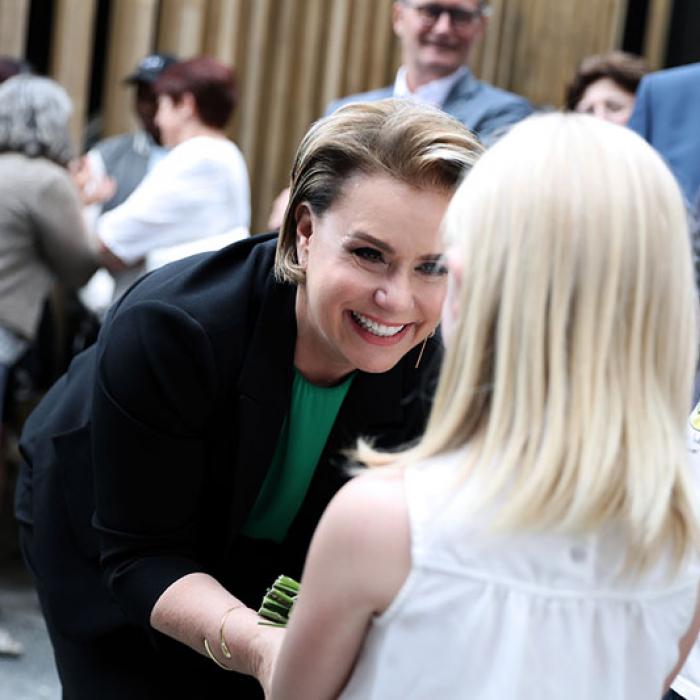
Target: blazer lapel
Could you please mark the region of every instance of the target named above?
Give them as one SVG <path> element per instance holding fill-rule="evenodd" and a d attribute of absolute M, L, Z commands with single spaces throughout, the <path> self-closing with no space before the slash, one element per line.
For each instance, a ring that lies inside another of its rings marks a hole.
<path fill-rule="evenodd" d="M 469 128 L 473 128 L 474 114 L 474 104 L 472 99 L 479 89 L 479 83 L 468 70 L 453 86 L 447 96 L 443 105 L 443 110 L 463 123 Z"/>
<path fill-rule="evenodd" d="M 289 407 L 293 377 L 293 364 L 296 329 L 294 306 L 296 291 L 291 285 L 270 282 L 270 286 L 263 300 L 236 388 L 239 433 L 233 468 L 233 485 L 232 534 L 240 529 L 253 505 L 263 483 L 274 454 L 283 422 Z"/>

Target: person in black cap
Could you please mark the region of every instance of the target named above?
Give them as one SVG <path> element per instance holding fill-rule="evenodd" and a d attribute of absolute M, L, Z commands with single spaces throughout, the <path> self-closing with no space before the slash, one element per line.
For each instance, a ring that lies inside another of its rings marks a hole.
<path fill-rule="evenodd" d="M 0 55 L 0 83 L 1 83 L 17 74 L 26 73 L 32 73 L 33 71 L 32 67 L 28 62 L 23 59 L 14 57 L 9 55 Z"/>
<path fill-rule="evenodd" d="M 153 90 L 153 83 L 163 70 L 177 61 L 171 54 L 155 53 L 143 58 L 133 72 L 125 78 L 125 83 L 135 86 L 133 109 L 143 128 L 137 132 L 118 135 L 100 141 L 88 153 L 89 167 L 93 177 L 98 178 L 105 176 L 113 178 L 116 188 L 114 194 L 101 204 L 101 214 L 119 205 L 127 198 L 153 166 L 167 152 L 160 144 L 159 132 L 154 120 L 157 109 L 157 98 Z"/>

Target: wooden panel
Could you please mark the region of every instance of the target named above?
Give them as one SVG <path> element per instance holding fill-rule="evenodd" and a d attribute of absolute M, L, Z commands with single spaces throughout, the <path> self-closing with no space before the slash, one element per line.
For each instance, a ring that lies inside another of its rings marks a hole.
<path fill-rule="evenodd" d="M 348 94 L 345 88 L 345 69 L 347 65 L 347 56 L 352 13 L 352 0 L 334 0 L 328 26 L 328 51 L 324 62 L 325 68 L 323 79 L 322 102 L 326 104 L 341 95 Z"/>
<path fill-rule="evenodd" d="M 157 47 L 159 51 L 172 53 L 181 58 L 188 58 L 201 53 L 204 42 L 204 32 L 207 16 L 207 0 L 163 0 L 159 19 Z"/>
<path fill-rule="evenodd" d="M 131 129 L 136 125 L 131 113 L 131 93 L 121 82 L 141 58 L 157 48 L 186 57 L 205 51 L 232 65 L 236 71 L 240 100 L 228 132 L 244 153 L 250 171 L 253 199 L 253 230 L 263 230 L 273 196 L 287 182 L 292 156 L 303 133 L 335 97 L 390 84 L 400 61 L 400 48 L 391 26 L 392 0 L 112 0 L 108 36 L 97 38 L 108 46 L 103 105 L 103 133 L 107 135 Z M 560 106 L 565 85 L 584 56 L 619 46 L 628 0 L 491 0 L 492 11 L 486 36 L 474 48 L 469 62 L 476 75 L 495 84 L 525 95 L 539 105 Z M 55 0 L 58 8 L 54 30 L 54 67 L 78 104 L 83 105 L 91 69 L 91 14 L 96 0 Z M 29 0 L 0 0 L 0 49 L 10 53 L 24 42 Z M 655 65 L 662 56 L 672 0 L 651 0 L 646 52 Z M 80 128 L 85 115 L 77 113 L 75 129 Z"/>
<path fill-rule="evenodd" d="M 123 82 L 124 77 L 131 73 L 140 60 L 153 51 L 158 4 L 156 0 L 119 0 L 111 4 L 110 33 L 108 40 L 108 54 L 105 80 L 103 130 L 103 135 L 112 135 L 137 128 L 137 122 L 132 113 L 131 105 L 133 100 L 132 90 L 126 87 Z"/>
<path fill-rule="evenodd" d="M 295 102 L 294 88 L 300 77 L 296 58 L 299 45 L 295 38 L 302 18 L 301 13 L 303 3 L 299 0 L 286 0 L 285 4 L 277 3 L 276 24 L 273 44 L 275 48 L 269 59 L 268 67 L 270 74 L 266 93 L 269 98 L 264 108 L 267 116 L 267 126 L 261 134 L 257 175 L 256 186 L 253 196 L 253 210 L 258 213 L 255 223 L 255 229 L 264 229 L 266 224 L 266 215 L 272 201 L 279 191 L 279 174 L 284 168 L 290 157 L 285 147 L 290 141 L 289 126 L 290 108 Z"/>
<path fill-rule="evenodd" d="M 277 16 L 275 0 L 254 0 L 251 4 L 251 10 L 249 30 L 255 43 L 253 60 L 247 61 L 244 76 L 244 91 L 242 97 L 239 143 L 246 157 L 254 188 L 257 183 L 257 172 L 261 164 L 261 143 L 269 117 L 266 108 L 269 95 L 269 59 L 275 49 L 271 29 Z"/>
<path fill-rule="evenodd" d="M 204 44 L 202 48 L 203 53 L 213 56 L 226 63 L 234 64 L 235 35 L 241 3 L 228 0 L 211 0 L 206 17 L 206 27 L 204 33 Z"/>
<path fill-rule="evenodd" d="M 651 0 L 650 6 L 650 10 L 647 21 L 646 37 L 644 47 L 644 54 L 652 69 L 657 69 L 662 67 L 666 53 L 667 43 L 672 7 L 672 0 Z"/>
<path fill-rule="evenodd" d="M 344 89 L 345 94 L 352 94 L 365 90 L 368 84 L 369 66 L 373 58 L 371 53 L 368 49 L 368 39 L 371 35 L 372 24 L 371 23 L 373 6 L 377 5 L 376 0 L 354 0 L 352 6 L 353 12 L 351 21 L 346 30 L 348 34 L 347 72 Z"/>
<path fill-rule="evenodd" d="M 503 88 L 510 89 L 524 93 L 524 89 L 519 90 L 512 85 L 511 77 L 514 71 L 515 56 L 518 43 L 518 39 L 522 29 L 521 25 L 522 17 L 518 4 L 522 0 L 510 0 L 504 4 L 501 31 L 497 38 L 500 40 L 497 46 L 497 59 L 493 68 L 493 76 L 486 79 Z M 483 41 L 486 46 L 495 39 L 488 31 Z"/>
<path fill-rule="evenodd" d="M 0 54 L 12 56 L 18 58 L 24 57 L 29 11 L 29 0 L 0 0 Z"/>
<path fill-rule="evenodd" d="M 393 32 L 392 23 L 392 2 L 375 2 L 371 4 L 373 11 L 370 16 L 371 25 L 369 29 L 370 41 L 365 40 L 371 51 L 371 58 L 369 62 L 366 89 L 372 89 L 384 86 L 390 81 L 400 61 L 398 52 L 399 44 Z"/>
<path fill-rule="evenodd" d="M 488 35 L 483 50 L 488 59 L 484 63 L 496 84 L 524 95 L 540 106 L 559 106 L 562 102 L 565 87 L 582 58 L 588 55 L 607 51 L 619 45 L 625 7 L 625 0 L 589 0 L 585 2 L 557 2 L 553 0 L 504 0 L 493 3 L 500 31 L 497 36 Z M 499 46 L 490 54 L 490 41 L 499 41 Z"/>
<path fill-rule="evenodd" d="M 284 156 L 290 167 L 296 145 L 312 122 L 320 116 L 325 108 L 321 96 L 322 85 L 318 79 L 310 80 L 303 78 L 309 75 L 317 76 L 325 60 L 326 42 L 325 29 L 327 25 L 329 3 L 325 0 L 307 0 L 302 29 L 298 34 L 299 53 L 295 67 L 296 74 L 294 107 L 289 109 L 291 120 L 291 130 Z M 280 188 L 287 180 L 287 171 L 282 178 L 278 176 L 277 183 Z"/>
<path fill-rule="evenodd" d="M 71 117 L 70 130 L 73 143 L 79 146 L 82 142 L 82 135 L 89 95 L 90 68 L 92 60 L 93 28 L 96 6 L 94 0 L 57 0 L 52 43 L 50 75 L 63 85 L 72 97 L 74 109 Z"/>
<path fill-rule="evenodd" d="M 628 4 L 626 0 L 622 0 L 614 3 L 611 13 L 611 19 L 609 29 L 609 42 L 612 48 L 618 49 L 623 46 L 625 24 L 628 11 Z"/>
<path fill-rule="evenodd" d="M 248 45 L 248 18 L 250 13 L 249 2 L 245 0 L 223 0 L 232 7 L 229 31 L 231 42 L 229 62 L 234 67 L 238 86 L 239 100 L 246 93 L 246 68 L 249 56 Z M 241 131 L 242 115 L 240 104 L 235 111 L 229 132 L 238 142 Z"/>

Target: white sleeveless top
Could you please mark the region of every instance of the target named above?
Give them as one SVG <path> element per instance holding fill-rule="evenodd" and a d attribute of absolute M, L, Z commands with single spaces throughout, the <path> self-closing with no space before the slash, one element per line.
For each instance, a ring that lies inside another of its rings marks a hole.
<path fill-rule="evenodd" d="M 353 673 L 340 697 L 346 700 L 442 700 L 460 697 L 471 700 L 623 700 L 659 700 L 663 683 L 677 661 L 679 639 L 688 629 L 695 607 L 700 571 L 697 560 L 684 566 L 679 574 L 669 580 L 662 563 L 637 580 L 621 580 L 615 576 L 624 560 L 624 543 L 615 529 L 583 537 L 526 534 L 503 537 L 490 536 L 479 522 L 465 518 L 464 500 L 470 487 L 450 488 L 464 452 L 436 458 L 406 471 L 406 488 L 412 536 L 412 569 L 403 587 L 386 612 L 373 620 Z"/>

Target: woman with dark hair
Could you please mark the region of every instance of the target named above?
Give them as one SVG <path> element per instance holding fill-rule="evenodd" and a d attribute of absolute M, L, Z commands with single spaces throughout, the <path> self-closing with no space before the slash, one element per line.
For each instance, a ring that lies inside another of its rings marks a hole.
<path fill-rule="evenodd" d="M 163 145 L 172 149 L 165 158 L 158 162 L 126 201 L 98 218 L 95 227 L 97 243 L 107 266 L 116 271 L 116 297 L 146 270 L 193 253 L 220 247 L 248 235 L 250 222 L 250 197 L 247 167 L 238 147 L 227 138 L 224 129 L 236 105 L 235 79 L 232 70 L 212 57 L 202 56 L 170 65 L 156 80 L 154 89 L 158 97 L 158 111 L 155 118 Z"/>
<path fill-rule="evenodd" d="M 299 576 L 309 540 L 324 506 L 348 477 L 343 465 L 343 452 L 362 435 L 389 449 L 416 438 L 423 428 L 440 345 L 434 335 L 446 286 L 439 225 L 451 195 L 480 152 L 480 146 L 459 122 L 433 108 L 391 100 L 350 105 L 313 125 L 301 143 L 292 172 L 290 200 L 278 240 L 272 235 L 254 236 L 215 253 L 177 262 L 140 279 L 109 312 L 96 345 L 79 356 L 27 421 L 21 444 L 25 461 L 16 498 L 25 555 L 35 577 L 66 698 L 259 698 L 259 683 L 268 686 L 280 630 L 259 625 L 256 610 L 267 587 L 281 573 Z"/>
<path fill-rule="evenodd" d="M 565 106 L 567 110 L 589 114 L 623 126 L 627 124 L 634 108 L 635 94 L 642 78 L 649 70 L 644 59 L 636 55 L 620 51 L 614 51 L 604 54 L 589 56 L 582 61 L 572 81 L 567 88 Z"/>
<path fill-rule="evenodd" d="M 237 92 L 231 69 L 210 57 L 203 56 L 172 65 L 157 79 L 154 88 L 157 95 L 161 98 L 167 98 L 172 106 L 181 104 L 187 100 L 191 100 L 190 110 L 195 111 L 201 123 L 216 132 L 223 130 L 232 114 L 237 101 Z M 176 136 L 171 136 L 167 141 L 178 143 L 182 140 Z M 162 110 L 163 99 L 159 99 L 159 106 Z"/>

